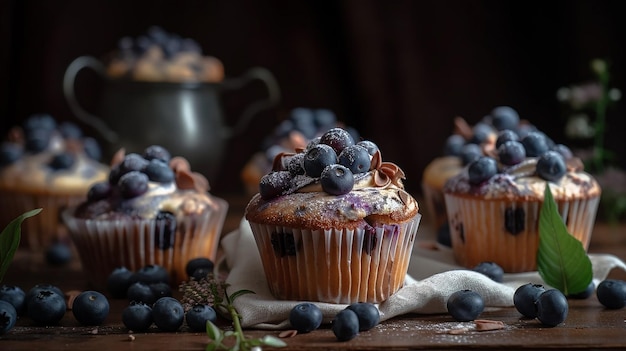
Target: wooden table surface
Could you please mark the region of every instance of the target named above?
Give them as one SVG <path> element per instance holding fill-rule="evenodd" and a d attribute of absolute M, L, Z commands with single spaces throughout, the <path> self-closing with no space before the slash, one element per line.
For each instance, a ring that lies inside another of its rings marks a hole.
<path fill-rule="evenodd" d="M 432 315 L 409 314 L 389 320 L 347 342 L 338 342 L 328 326 L 323 326 L 314 332 L 283 339 L 289 345 L 279 350 L 360 350 L 485 349 L 563 349 L 567 348 L 588 349 L 626 349 L 626 308 L 615 310 L 605 309 L 594 295 L 585 300 L 570 300 L 569 314 L 565 323 L 553 328 L 545 327 L 535 320 L 525 319 L 513 308 L 490 309 L 482 314 L 479 318 L 501 321 L 505 324 L 505 329 L 482 332 L 473 330 L 473 322 L 459 323 L 446 314 Z M 121 321 L 121 313 L 128 301 L 110 299 L 111 311 L 104 324 L 98 327 L 83 327 L 68 312 L 57 326 L 45 327 L 36 326 L 27 318 L 20 318 L 13 329 L 0 337 L 0 350 L 59 350 L 64 349 L 83 350 L 204 350 L 209 340 L 206 334 L 190 332 L 185 326 L 175 333 L 161 332 L 154 327 L 149 332 L 129 334 Z M 3 283 L 22 287 L 25 291 L 36 284 L 43 283 L 56 284 L 64 290 L 86 289 L 87 283 L 78 261 L 63 267 L 52 267 L 44 263 L 42 254 L 19 250 Z M 594 231 L 589 252 L 611 253 L 626 261 L 626 225 L 610 225 L 598 223 Z M 238 227 L 246 201 L 244 196 L 228 198 L 230 205 L 229 215 L 224 227 L 224 234 Z M 278 335 L 275 331 L 245 330 L 247 336 L 260 337 L 267 334 Z M 609 277 L 626 280 L 626 272 L 614 270 Z M 428 221 L 423 221 L 421 230 L 428 230 Z M 220 327 L 229 328 L 227 321 L 221 321 Z"/>

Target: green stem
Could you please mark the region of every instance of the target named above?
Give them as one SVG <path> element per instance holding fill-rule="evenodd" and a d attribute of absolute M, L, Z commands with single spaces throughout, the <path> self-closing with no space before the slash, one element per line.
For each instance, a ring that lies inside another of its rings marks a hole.
<path fill-rule="evenodd" d="M 229 304 L 227 307 L 230 315 L 232 319 L 234 331 L 237 338 L 237 343 L 239 344 L 244 341 L 245 337 L 244 336 L 243 329 L 242 329 L 238 313 L 232 304 Z"/>

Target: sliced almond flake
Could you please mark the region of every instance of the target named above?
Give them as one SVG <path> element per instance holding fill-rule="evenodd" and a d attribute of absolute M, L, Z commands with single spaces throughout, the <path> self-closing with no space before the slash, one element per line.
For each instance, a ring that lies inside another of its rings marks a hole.
<path fill-rule="evenodd" d="M 280 332 L 278 336 L 280 338 L 290 338 L 295 336 L 298 334 L 297 330 L 287 330 Z"/>
<path fill-rule="evenodd" d="M 479 331 L 487 331 L 504 329 L 505 328 L 505 324 L 501 321 L 491 320 L 475 320 L 476 330 Z"/>

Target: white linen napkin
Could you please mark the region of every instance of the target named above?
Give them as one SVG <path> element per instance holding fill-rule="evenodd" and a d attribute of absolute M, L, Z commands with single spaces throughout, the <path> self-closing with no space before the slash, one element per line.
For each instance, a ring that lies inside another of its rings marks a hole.
<path fill-rule="evenodd" d="M 487 307 L 504 307 L 513 306 L 513 295 L 516 288 L 527 283 L 545 284 L 537 272 L 531 272 L 515 274 L 505 274 L 503 283 L 498 283 L 483 275 L 457 266 L 449 249 L 432 250 L 424 247 L 418 239 L 415 245 L 404 286 L 385 301 L 378 305 L 381 315 L 381 321 L 407 313 L 433 314 L 438 313 L 446 313 L 446 301 L 451 294 L 461 289 L 470 289 L 479 293 L 483 298 Z M 276 300 L 271 294 L 267 285 L 260 256 L 248 222 L 243 219 L 238 230 L 229 233 L 222 238 L 226 268 L 229 272 L 226 281 L 230 293 L 245 288 L 256 293 L 243 295 L 235 300 L 234 304 L 241 317 L 242 327 L 273 330 L 290 329 L 288 318 L 291 309 L 301 301 Z M 594 281 L 596 285 L 605 278 L 613 268 L 620 268 L 626 271 L 626 264 L 615 256 L 604 254 L 589 254 L 593 267 Z M 329 323 L 337 313 L 347 305 L 315 302 L 322 311 L 325 323 Z"/>

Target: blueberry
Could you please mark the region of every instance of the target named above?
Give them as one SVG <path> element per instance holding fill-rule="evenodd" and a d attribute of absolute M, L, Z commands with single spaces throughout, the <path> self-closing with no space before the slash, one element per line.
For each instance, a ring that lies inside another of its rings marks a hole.
<path fill-rule="evenodd" d="M 136 282 L 131 284 L 127 290 L 127 297 L 129 301 L 143 302 L 151 306 L 157 299 L 153 290 L 151 289 L 149 284 L 141 282 Z"/>
<path fill-rule="evenodd" d="M 467 165 L 479 158 L 483 155 L 480 146 L 472 143 L 469 143 L 462 146 L 459 157 L 461 158 L 461 162 L 463 166 Z"/>
<path fill-rule="evenodd" d="M 541 178 L 550 181 L 555 182 L 561 179 L 565 174 L 567 170 L 565 161 L 562 156 L 558 153 L 554 151 L 547 151 L 538 158 L 536 167 L 537 173 Z"/>
<path fill-rule="evenodd" d="M 323 134 L 320 138 L 320 144 L 324 144 L 330 146 L 334 150 L 336 154 L 340 154 L 343 149 L 347 147 L 356 144 L 351 134 L 346 130 L 339 127 L 330 129 Z"/>
<path fill-rule="evenodd" d="M 497 130 L 512 129 L 516 128 L 520 121 L 519 115 L 516 110 L 508 106 L 498 106 L 491 111 L 491 122 Z"/>
<path fill-rule="evenodd" d="M 197 269 L 202 268 L 206 269 L 208 271 L 212 271 L 214 267 L 214 262 L 208 258 L 202 257 L 198 257 L 192 259 L 187 262 L 185 268 L 187 276 L 192 276 L 192 275 Z"/>
<path fill-rule="evenodd" d="M 321 310 L 316 304 L 308 302 L 298 304 L 291 309 L 289 316 L 289 321 L 292 327 L 298 331 L 298 333 L 308 333 L 317 329 L 321 325 L 323 317 Z"/>
<path fill-rule="evenodd" d="M 131 154 L 127 154 L 119 165 L 120 170 L 121 172 L 120 176 L 132 171 L 137 171 L 142 172 L 148 164 L 150 162 L 142 156 L 138 154 L 134 153 L 129 153 Z"/>
<path fill-rule="evenodd" d="M 143 156 L 147 160 L 160 160 L 166 164 L 170 164 L 169 163 L 171 159 L 171 155 L 167 149 L 161 146 L 157 145 L 152 145 L 145 149 Z"/>
<path fill-rule="evenodd" d="M 319 177 L 324 169 L 328 166 L 337 163 L 337 155 L 334 149 L 328 145 L 320 143 L 305 152 L 305 154 L 303 162 L 303 166 L 307 175 L 315 178 Z"/>
<path fill-rule="evenodd" d="M 371 329 L 377 325 L 380 321 L 380 312 L 375 304 L 364 302 L 356 302 L 358 303 L 353 303 L 347 306 L 347 308 L 355 312 L 357 315 L 359 322 L 359 331 L 366 331 Z"/>
<path fill-rule="evenodd" d="M 45 250 L 45 258 L 47 263 L 51 265 L 58 266 L 64 265 L 71 261 L 73 257 L 72 249 L 67 243 L 61 242 L 55 242 Z"/>
<path fill-rule="evenodd" d="M 64 121 L 62 122 L 61 122 L 58 128 L 63 138 L 68 139 L 72 139 L 77 140 L 81 139 L 83 135 L 82 131 L 78 125 L 72 122 L 68 121 Z"/>
<path fill-rule="evenodd" d="M 210 273 L 212 273 L 212 271 L 206 268 L 200 267 L 202 268 L 198 268 L 188 277 L 190 278 L 197 281 L 207 278 Z"/>
<path fill-rule="evenodd" d="M 36 323 L 43 325 L 53 325 L 58 323 L 63 317 L 67 308 L 65 300 L 63 296 L 51 290 L 41 290 L 34 296 L 27 301 L 27 309 L 26 309 L 28 317 Z"/>
<path fill-rule="evenodd" d="M 536 301 L 537 313 L 537 319 L 544 325 L 551 327 L 561 324 L 566 318 L 568 314 L 568 308 L 569 310 L 567 299 L 563 293 L 556 289 L 549 289 L 540 294 Z"/>
<path fill-rule="evenodd" d="M 217 320 L 217 315 L 215 310 L 211 306 L 204 304 L 193 305 L 193 307 L 185 313 L 185 319 L 188 327 L 193 331 L 198 332 L 202 332 L 206 330 L 207 321 L 211 321 L 214 324 Z"/>
<path fill-rule="evenodd" d="M 483 274 L 491 279 L 496 282 L 502 282 L 503 278 L 504 272 L 501 266 L 494 262 L 482 262 L 471 269 L 474 271 Z"/>
<path fill-rule="evenodd" d="M 334 164 L 326 167 L 321 174 L 320 179 L 320 183 L 324 191 L 332 195 L 341 195 L 349 193 L 352 189 L 354 185 L 354 174 L 347 168 L 339 164 Z"/>
<path fill-rule="evenodd" d="M 525 212 L 523 208 L 518 208 L 506 207 L 504 214 L 504 222 L 506 231 L 511 234 L 516 235 L 524 231 L 526 221 L 525 216 Z"/>
<path fill-rule="evenodd" d="M 524 146 L 528 157 L 537 157 L 549 150 L 549 147 L 545 136 L 543 133 L 536 131 L 532 131 L 527 134 L 521 141 Z"/>
<path fill-rule="evenodd" d="M 292 176 L 289 171 L 275 171 L 277 172 L 272 172 L 265 175 L 261 178 L 259 186 L 259 191 L 260 195 L 263 199 L 268 200 L 277 197 L 281 195 L 290 188 L 291 184 Z"/>
<path fill-rule="evenodd" d="M 41 152 L 46 149 L 50 142 L 51 138 L 51 134 L 50 130 L 40 129 L 41 128 L 28 131 L 25 136 L 25 144 L 24 146 L 26 150 L 33 153 L 37 153 Z"/>
<path fill-rule="evenodd" d="M 148 184 L 149 180 L 147 175 L 138 171 L 131 171 L 121 176 L 119 180 L 118 185 L 120 190 L 120 194 L 125 198 L 133 198 L 142 195 L 148 191 Z"/>
<path fill-rule="evenodd" d="M 612 309 L 618 309 L 623 308 L 626 304 L 626 282 L 622 280 L 612 279 L 606 279 L 601 282 L 597 285 L 596 293 L 598 300 L 601 304 L 607 308 Z"/>
<path fill-rule="evenodd" d="M 565 145 L 561 144 L 556 144 L 550 149 L 560 154 L 564 159 L 564 160 L 568 160 L 574 157 L 573 153 L 569 147 Z"/>
<path fill-rule="evenodd" d="M 137 281 L 148 284 L 158 283 L 162 282 L 169 283 L 169 274 L 167 270 L 162 266 L 154 264 L 149 264 L 142 267 L 138 270 L 135 273 L 134 279 Z"/>
<path fill-rule="evenodd" d="M 343 151 L 339 154 L 338 159 L 338 163 L 344 166 L 350 170 L 354 174 L 363 173 L 369 171 L 371 162 L 370 159 L 370 155 L 367 150 L 363 147 L 359 145 L 353 145 L 343 149 Z"/>
<path fill-rule="evenodd" d="M 450 295 L 446 303 L 448 312 L 456 321 L 463 322 L 475 320 L 483 311 L 485 306 L 483 298 L 477 292 L 467 289 L 457 291 Z"/>
<path fill-rule="evenodd" d="M 14 327 L 18 317 L 18 314 L 14 306 L 10 303 L 4 300 L 0 300 L 0 335 L 6 334 L 9 331 Z"/>
<path fill-rule="evenodd" d="M 357 144 L 355 144 L 365 148 L 367 150 L 368 154 L 372 156 L 376 154 L 379 150 L 379 147 L 373 142 L 369 140 L 364 140 L 357 142 Z"/>
<path fill-rule="evenodd" d="M 98 142 L 92 137 L 85 137 L 82 142 L 83 144 L 83 148 L 88 157 L 89 157 L 94 160 L 99 161 L 102 157 L 102 151 L 100 146 Z"/>
<path fill-rule="evenodd" d="M 74 164 L 75 160 L 74 156 L 70 153 L 61 153 L 53 156 L 51 160 L 48 165 L 52 170 L 58 170 L 69 169 Z"/>
<path fill-rule="evenodd" d="M 54 285 L 50 284 L 37 284 L 31 288 L 26 294 L 26 303 L 42 291 L 46 290 L 51 291 L 57 294 L 62 297 L 64 296 L 64 292 L 58 287 Z"/>
<path fill-rule="evenodd" d="M 328 109 L 314 109 L 314 115 L 313 119 L 316 127 L 319 130 L 327 130 L 331 128 L 336 125 L 337 121 L 337 117 L 336 117 L 335 113 Z"/>
<path fill-rule="evenodd" d="M 510 129 L 504 129 L 506 130 L 502 130 L 498 133 L 495 146 L 496 146 L 496 149 L 500 147 L 503 144 L 508 141 L 518 141 L 520 140 L 518 134 L 514 131 Z"/>
<path fill-rule="evenodd" d="M 2 285 L 0 288 L 0 300 L 5 301 L 13 305 L 19 315 L 21 315 L 25 312 L 26 304 L 26 294 L 21 288 L 17 286 L 7 285 Z"/>
<path fill-rule="evenodd" d="M 474 185 L 478 185 L 488 180 L 492 177 L 497 173 L 497 165 L 496 161 L 492 158 L 487 156 L 482 156 L 477 159 L 468 165 L 468 172 L 469 180 L 470 184 Z"/>
<path fill-rule="evenodd" d="M 314 117 L 313 110 L 306 108 L 296 108 L 291 111 L 290 118 L 294 125 L 294 129 L 302 133 L 305 137 L 307 139 L 314 137 L 317 132 L 317 128 L 314 121 Z"/>
<path fill-rule="evenodd" d="M 134 273 L 126 267 L 122 266 L 114 269 L 110 274 L 107 279 L 107 289 L 112 298 L 118 299 L 121 298 L 126 298 L 128 289 L 136 280 Z"/>
<path fill-rule="evenodd" d="M 3 142 L 0 145 L 0 167 L 10 165 L 22 157 L 23 151 L 20 145 L 16 143 L 10 142 Z"/>
<path fill-rule="evenodd" d="M 298 175 L 304 175 L 305 173 L 304 166 L 303 168 L 304 153 L 297 153 L 290 158 L 287 164 L 287 169 L 291 175 L 295 176 Z"/>
<path fill-rule="evenodd" d="M 168 164 L 162 161 L 157 159 L 152 159 L 148 164 L 144 170 L 144 173 L 148 176 L 148 180 L 161 183 L 167 183 L 171 182 L 175 180 L 175 176 L 174 171 L 170 168 Z"/>
<path fill-rule="evenodd" d="M 472 130 L 473 134 L 469 141 L 471 143 L 476 144 L 480 144 L 486 141 L 489 136 L 494 133 L 493 128 L 489 125 L 483 122 L 478 122 L 480 123 L 475 124 Z"/>
<path fill-rule="evenodd" d="M 176 238 L 177 224 L 177 220 L 174 214 L 170 212 L 160 211 L 157 215 L 155 219 L 155 245 L 158 249 L 162 250 L 166 250 L 173 247 L 175 243 Z"/>
<path fill-rule="evenodd" d="M 160 330 L 168 332 L 174 332 L 178 330 L 183 323 L 184 319 L 184 310 L 182 305 L 179 301 L 172 297 L 162 297 L 155 302 L 152 308 L 152 312 L 154 323 Z"/>
<path fill-rule="evenodd" d="M 149 284 L 150 288 L 152 291 L 156 299 L 157 300 L 162 297 L 171 297 L 172 295 L 172 290 L 170 284 L 165 282 L 156 282 L 158 283 L 153 283 Z"/>
<path fill-rule="evenodd" d="M 353 310 L 349 309 L 345 309 L 336 314 L 332 321 L 331 328 L 338 341 L 348 341 L 352 339 L 358 335 L 359 329 L 359 320 L 357 314 Z"/>
<path fill-rule="evenodd" d="M 463 148 L 466 142 L 465 138 L 459 134 L 452 134 L 445 141 L 443 154 L 446 156 L 460 156 Z"/>
<path fill-rule="evenodd" d="M 586 299 L 590 297 L 595 291 L 595 285 L 593 281 L 591 281 L 588 285 L 586 289 L 578 293 L 572 294 L 568 294 L 567 297 L 573 299 Z"/>
<path fill-rule="evenodd" d="M 536 302 L 538 298 L 545 290 L 544 285 L 528 283 L 518 287 L 514 293 L 513 299 L 514 305 L 519 312 L 526 317 L 531 318 L 536 318 L 537 314 Z"/>
<path fill-rule="evenodd" d="M 291 256 L 295 256 L 297 251 L 295 243 L 293 233 L 272 232 L 270 241 L 272 246 L 275 254 L 280 257 Z"/>
<path fill-rule="evenodd" d="M 109 182 L 103 181 L 105 182 L 98 182 L 93 184 L 88 191 L 87 196 L 87 202 L 93 202 L 98 201 L 104 199 L 108 197 L 112 194 L 113 188 Z"/>
<path fill-rule="evenodd" d="M 34 129 L 40 129 L 48 131 L 52 131 L 57 128 L 57 124 L 54 118 L 50 114 L 44 113 L 36 113 L 29 116 L 24 123 L 23 126 L 26 132 L 29 132 Z"/>
<path fill-rule="evenodd" d="M 307 151 L 316 146 L 320 144 L 321 136 L 318 136 L 311 139 L 310 139 L 305 148 L 306 152 Z"/>
<path fill-rule="evenodd" d="M 138 332 L 146 331 L 152 325 L 153 321 L 152 312 L 152 308 L 148 305 L 142 302 L 138 302 L 132 301 L 122 312 L 122 321 L 126 328 L 133 331 Z"/>
<path fill-rule="evenodd" d="M 524 160 L 526 156 L 526 152 L 524 146 L 520 142 L 516 141 L 508 141 L 503 144 L 497 149 L 499 159 L 502 164 L 509 166 L 515 165 L 520 163 Z"/>
<path fill-rule="evenodd" d="M 101 293 L 96 291 L 82 291 L 74 300 L 72 304 L 72 313 L 78 322 L 83 325 L 90 325 L 94 326 L 102 324 L 108 315 L 110 307 L 108 299 Z"/>

